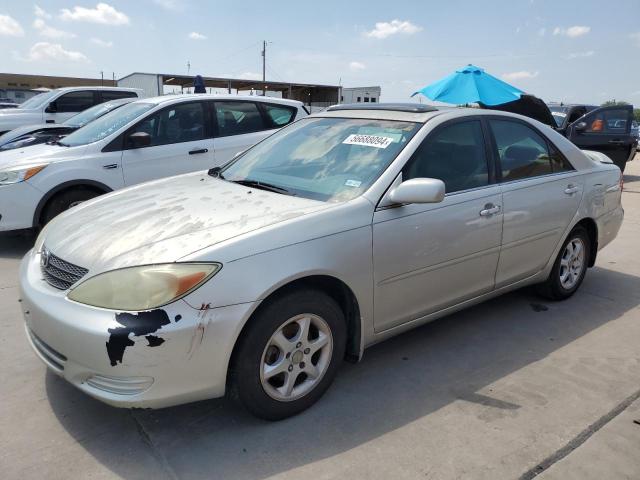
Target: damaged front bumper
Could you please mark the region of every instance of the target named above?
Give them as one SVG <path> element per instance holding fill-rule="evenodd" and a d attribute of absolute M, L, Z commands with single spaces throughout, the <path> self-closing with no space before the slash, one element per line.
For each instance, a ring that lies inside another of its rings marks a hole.
<path fill-rule="evenodd" d="M 40 271 L 38 254 L 30 252 L 23 259 L 20 271 L 21 299 L 27 337 L 35 353 L 51 370 L 88 394 L 111 405 L 122 407 L 160 408 L 224 395 L 229 361 L 236 340 L 243 325 L 255 307 L 255 302 L 223 307 L 195 309 L 183 300 L 149 312 L 120 312 L 87 306 L 68 300 L 65 292 L 55 289 L 45 282 Z"/>

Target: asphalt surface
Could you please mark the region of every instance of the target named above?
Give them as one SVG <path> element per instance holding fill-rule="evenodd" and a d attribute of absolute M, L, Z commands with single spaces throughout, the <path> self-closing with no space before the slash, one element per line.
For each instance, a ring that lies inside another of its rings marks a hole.
<path fill-rule="evenodd" d="M 313 408 L 294 418 L 274 424 L 257 420 L 225 398 L 156 411 L 114 409 L 90 398 L 47 371 L 27 346 L 18 302 L 17 273 L 20 258 L 34 243 L 30 236 L 0 234 L 0 476 L 4 479 L 177 479 L 334 479 L 454 479 L 530 479 L 640 479 L 640 423 L 640 364 L 640 262 L 638 252 L 640 233 L 640 156 L 628 166 L 623 197 L 626 218 L 618 238 L 599 255 L 596 267 L 590 270 L 580 291 L 568 301 L 557 303 L 544 302 L 530 290 L 515 292 L 437 321 L 367 350 L 361 364 L 345 364 L 331 389 Z"/>

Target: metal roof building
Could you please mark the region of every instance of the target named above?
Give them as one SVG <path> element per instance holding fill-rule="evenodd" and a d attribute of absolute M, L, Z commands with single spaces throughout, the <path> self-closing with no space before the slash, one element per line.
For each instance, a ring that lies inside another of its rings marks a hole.
<path fill-rule="evenodd" d="M 334 104 L 340 103 L 341 86 L 298 83 L 278 82 L 247 79 L 210 77 L 203 77 L 204 85 L 209 90 L 223 90 L 227 93 L 248 93 L 253 92 L 260 96 L 264 90 L 265 95 L 297 100 L 314 109 L 327 107 Z M 194 83 L 195 75 L 183 75 L 160 73 L 149 73 L 135 72 L 116 81 L 117 85 L 123 87 L 139 88 L 144 90 L 146 95 L 151 96 L 163 95 L 168 90 L 179 88 L 181 92 L 186 89 L 191 90 Z"/>

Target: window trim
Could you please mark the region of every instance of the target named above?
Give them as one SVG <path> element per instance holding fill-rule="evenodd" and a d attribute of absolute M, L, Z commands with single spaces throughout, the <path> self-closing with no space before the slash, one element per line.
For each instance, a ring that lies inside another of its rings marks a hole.
<path fill-rule="evenodd" d="M 496 115 L 487 115 L 482 117 L 485 119 L 488 132 L 489 133 L 495 162 L 496 174 L 496 183 L 505 185 L 532 180 L 545 177 L 569 174 L 577 171 L 573 165 L 557 146 L 538 128 L 528 122 L 518 118 Z M 518 123 L 530 128 L 542 138 L 549 152 L 551 152 L 551 147 L 557 151 L 561 158 L 571 166 L 571 170 L 560 172 L 552 172 L 547 174 L 506 181 L 502 179 L 502 167 L 495 137 L 493 130 L 490 124 L 491 120 L 505 121 L 509 122 Z"/>
<path fill-rule="evenodd" d="M 420 143 L 414 150 L 401 168 L 399 174 L 402 175 L 405 168 L 412 160 L 425 141 L 426 142 L 431 136 L 438 134 L 443 129 L 455 124 L 473 121 L 479 121 L 483 139 L 483 145 L 485 152 L 485 158 L 487 163 L 488 183 L 485 185 L 457 191 L 453 192 L 445 192 L 445 197 L 468 192 L 483 189 L 494 186 L 498 183 L 494 172 L 495 168 L 495 164 L 492 151 L 488 142 L 487 132 L 485 130 L 485 126 L 481 115 L 473 115 L 454 118 L 448 120 L 435 127 L 424 137 Z M 405 181 L 403 177 L 402 181 Z"/>
<path fill-rule="evenodd" d="M 108 90 L 104 89 L 106 90 L 101 90 L 97 91 L 98 95 L 98 100 L 99 100 L 97 104 L 124 99 L 135 98 L 139 99 L 138 95 L 134 92 L 129 90 Z M 111 93 L 125 93 L 129 95 L 111 99 L 104 99 L 104 92 Z"/>

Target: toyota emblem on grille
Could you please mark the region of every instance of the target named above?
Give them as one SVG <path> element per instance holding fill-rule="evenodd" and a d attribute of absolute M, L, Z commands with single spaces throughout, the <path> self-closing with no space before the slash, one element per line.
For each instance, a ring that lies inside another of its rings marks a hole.
<path fill-rule="evenodd" d="M 43 268 L 45 268 L 49 265 L 50 255 L 49 251 L 45 249 L 44 248 L 41 254 L 41 258 L 40 263 Z"/>

